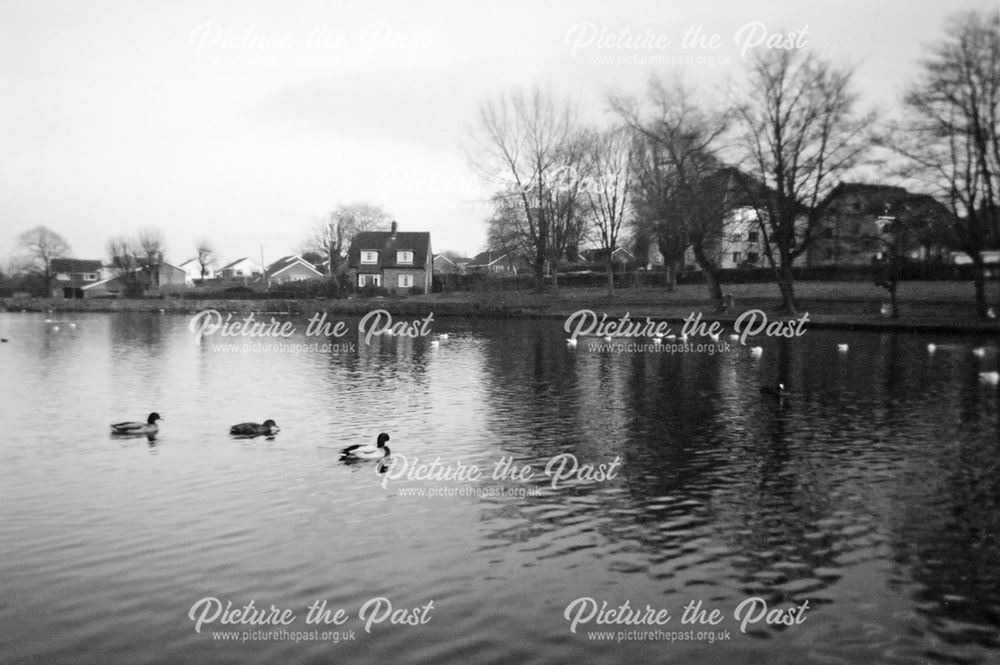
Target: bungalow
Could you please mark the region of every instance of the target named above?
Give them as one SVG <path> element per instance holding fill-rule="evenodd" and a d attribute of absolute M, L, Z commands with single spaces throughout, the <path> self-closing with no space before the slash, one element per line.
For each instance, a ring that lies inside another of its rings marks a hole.
<path fill-rule="evenodd" d="M 487 250 L 478 254 L 470 260 L 466 270 L 471 273 L 481 273 L 503 275 L 514 275 L 530 271 L 531 266 L 526 259 L 509 252 Z"/>
<path fill-rule="evenodd" d="M 269 265 L 265 272 L 267 282 L 269 286 L 304 280 L 320 278 L 324 275 L 299 255 L 289 255 L 281 258 Z"/>
<path fill-rule="evenodd" d="M 617 247 L 611 252 L 612 264 L 623 270 L 628 266 L 636 263 L 636 257 L 626 249 L 622 247 Z M 599 248 L 581 250 L 580 255 L 583 260 L 590 263 L 606 264 L 607 256 L 607 249 Z"/>
<path fill-rule="evenodd" d="M 124 295 L 126 288 L 122 279 L 118 276 L 111 276 L 85 286 L 81 288 L 82 295 L 79 297 L 86 298 L 111 297 L 120 297 Z"/>
<path fill-rule="evenodd" d="M 452 259 L 447 256 L 442 254 L 434 255 L 433 264 L 433 272 L 436 274 L 464 274 L 471 259 L 460 258 Z"/>
<path fill-rule="evenodd" d="M 197 257 L 186 260 L 178 265 L 186 273 L 186 281 L 191 286 L 195 281 L 205 279 L 213 279 L 215 275 L 214 269 L 210 266 L 205 267 L 204 276 L 202 273 L 202 267 Z"/>
<path fill-rule="evenodd" d="M 148 279 L 150 288 L 159 290 L 170 289 L 177 289 L 187 286 L 187 273 L 183 268 L 165 261 L 161 262 L 151 267 L 147 268 L 149 275 Z"/>
<path fill-rule="evenodd" d="M 82 289 L 86 286 L 93 284 L 110 276 L 100 260 L 90 260 L 58 258 L 50 260 L 50 273 L 53 279 L 51 287 L 51 297 L 56 298 L 84 298 Z"/>
<path fill-rule="evenodd" d="M 393 221 L 389 232 L 360 232 L 353 238 L 348 254 L 348 270 L 353 281 L 360 288 L 371 286 L 381 287 L 392 293 L 415 289 L 422 293 L 430 293 L 433 268 L 430 234 L 426 232 L 398 232 L 397 222 Z"/>
<path fill-rule="evenodd" d="M 235 279 L 247 279 L 261 274 L 262 270 L 260 266 L 247 257 L 243 257 L 224 266 L 218 270 L 218 276 L 224 279 L 232 280 Z"/>

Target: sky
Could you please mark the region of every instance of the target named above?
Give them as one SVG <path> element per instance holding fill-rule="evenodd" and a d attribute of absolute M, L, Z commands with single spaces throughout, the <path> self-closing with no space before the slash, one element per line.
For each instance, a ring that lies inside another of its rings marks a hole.
<path fill-rule="evenodd" d="M 640 94 L 649 76 L 681 77 L 688 85 L 719 91 L 739 83 L 748 53 L 772 43 L 797 44 L 841 65 L 854 67 L 861 108 L 891 114 L 929 46 L 942 38 L 946 16 L 966 8 L 993 9 L 995 1 L 890 0 L 669 2 L 650 0 L 543 2 L 539 0 L 370 1 L 216 0 L 183 2 L 0 0 L 0 73 L 4 89 L 0 115 L 0 265 L 16 251 L 17 233 L 42 224 L 65 236 L 77 258 L 105 259 L 107 239 L 153 227 L 164 232 L 167 260 L 177 263 L 192 257 L 199 238 L 212 240 L 223 263 L 246 256 L 267 262 L 299 251 L 310 228 L 338 205 L 363 200 L 382 206 L 405 231 L 431 231 L 434 252 L 453 250 L 470 256 L 484 248 L 490 188 L 473 170 L 478 105 L 518 88 L 546 87 L 577 102 L 590 122 L 609 122 L 608 94 Z"/>

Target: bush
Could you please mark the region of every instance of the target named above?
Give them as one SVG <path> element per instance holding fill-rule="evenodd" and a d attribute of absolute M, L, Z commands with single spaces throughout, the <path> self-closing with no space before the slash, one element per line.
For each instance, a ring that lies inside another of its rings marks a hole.
<path fill-rule="evenodd" d="M 359 297 L 365 298 L 384 297 L 389 297 L 389 292 L 382 287 L 369 284 L 364 287 L 360 288 L 358 293 Z"/>

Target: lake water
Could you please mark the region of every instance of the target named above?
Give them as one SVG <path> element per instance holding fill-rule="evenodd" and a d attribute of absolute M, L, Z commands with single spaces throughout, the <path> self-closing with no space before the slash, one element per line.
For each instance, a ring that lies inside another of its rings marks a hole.
<path fill-rule="evenodd" d="M 560 321 L 436 319 L 432 331 L 450 335 L 435 348 L 428 338 L 359 340 L 354 318 L 335 349 L 264 348 L 259 340 L 194 339 L 185 315 L 135 314 L 44 315 L 0 313 L 0 397 L 4 425 L 0 454 L 0 663 L 618 663 L 985 663 L 1000 660 L 1000 455 L 997 387 L 980 382 L 979 372 L 998 369 L 994 342 L 980 338 L 810 330 L 798 340 L 763 339 L 760 359 L 743 347 L 719 353 L 617 352 L 566 347 Z M 372 442 L 382 430 L 391 434 L 392 464 L 344 464 L 337 453 L 343 445 Z M 224 624 L 213 602 L 290 612 L 288 625 Z M 156 440 L 112 438 L 108 423 L 143 418 L 154 409 L 165 417 Z M 735 608 L 753 597 L 799 622 L 792 625 L 747 624 L 743 633 Z M 671 618 L 661 625 L 597 623 L 628 600 L 629 608 L 664 610 Z M 273 440 L 230 438 L 229 424 L 270 418 L 283 428 Z M 553 482 L 545 467 L 567 452 L 596 473 Z M 692 601 L 720 612 L 717 624 L 683 623 L 683 609 Z M 343 623 L 310 624 L 309 609 L 322 601 Z M 491 473 L 503 462 L 534 475 L 496 480 Z M 789 390 L 785 400 L 760 395 L 759 386 L 782 381 Z M 317 343 L 303 336 L 306 319 L 291 319 L 297 331 L 287 345 Z M 463 478 L 425 478 L 435 461 Z"/>

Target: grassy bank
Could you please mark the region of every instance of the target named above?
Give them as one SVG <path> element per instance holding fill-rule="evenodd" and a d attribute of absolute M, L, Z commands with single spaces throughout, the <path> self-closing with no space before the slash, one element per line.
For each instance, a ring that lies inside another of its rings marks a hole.
<path fill-rule="evenodd" d="M 600 288 L 565 288 L 543 293 L 504 291 L 467 291 L 392 299 L 295 300 L 204 300 L 163 299 L 127 300 L 3 300 L 0 305 L 10 311 L 96 312 L 101 311 L 157 311 L 191 313 L 206 309 L 237 313 L 259 312 L 270 313 L 310 314 L 319 311 L 348 315 L 384 308 L 400 315 L 426 315 L 429 311 L 438 316 L 564 317 L 579 309 L 590 309 L 613 317 L 628 313 L 635 317 L 680 320 L 694 312 L 701 312 L 708 319 L 731 320 L 746 310 L 759 309 L 774 314 L 781 308 L 774 284 L 727 285 L 726 290 L 736 297 L 736 308 L 722 315 L 714 313 L 705 285 L 682 286 L 671 292 L 658 288 L 623 289 L 610 296 Z M 972 287 L 967 282 L 901 282 L 899 290 L 901 318 L 893 320 L 882 316 L 880 307 L 889 300 L 883 289 L 862 282 L 804 282 L 796 284 L 800 314 L 808 312 L 810 322 L 819 326 L 874 328 L 910 328 L 1000 331 L 998 321 L 983 322 L 976 319 L 972 298 Z M 990 282 L 988 294 L 990 303 L 997 303 L 999 284 Z"/>

